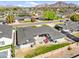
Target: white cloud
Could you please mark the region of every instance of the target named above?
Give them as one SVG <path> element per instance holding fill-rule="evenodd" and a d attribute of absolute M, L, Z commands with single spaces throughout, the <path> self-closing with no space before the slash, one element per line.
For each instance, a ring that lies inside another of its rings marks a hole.
<path fill-rule="evenodd" d="M 30 4 L 34 5 L 38 5 L 38 3 L 34 2 L 30 2 Z"/>
<path fill-rule="evenodd" d="M 16 6 L 23 7 L 27 7 L 24 5 L 18 4 L 20 5 L 14 5 Z"/>
<path fill-rule="evenodd" d="M 25 3 L 27 4 L 28 2 L 29 5 L 33 7 L 39 4 L 39 3 L 34 2 L 30 1 Z"/>
<path fill-rule="evenodd" d="M 30 1 L 25 1 L 25 3 L 23 4 L 19 4 L 17 5 L 16 3 L 17 6 L 22 7 L 33 7 L 39 4 L 39 3 L 34 2 Z"/>

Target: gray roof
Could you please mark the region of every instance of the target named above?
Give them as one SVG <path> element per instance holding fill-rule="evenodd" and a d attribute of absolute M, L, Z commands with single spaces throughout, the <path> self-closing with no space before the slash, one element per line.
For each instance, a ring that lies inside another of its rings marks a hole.
<path fill-rule="evenodd" d="M 17 36 L 18 40 L 17 38 L 18 43 L 16 44 L 21 44 L 34 42 L 33 35 L 33 34 L 32 30 L 33 32 L 32 28 L 28 27 L 26 28 L 17 28 Z M 26 42 L 26 40 L 29 40 L 29 42 Z"/>
<path fill-rule="evenodd" d="M 29 16 L 27 16 L 21 17 L 18 16 L 14 18 L 17 20 L 22 20 L 27 19 L 28 20 L 29 19 L 30 21 L 31 17 Z"/>
<path fill-rule="evenodd" d="M 0 25 L 0 39 L 1 37 L 12 38 L 12 27 L 8 25 Z"/>
<path fill-rule="evenodd" d="M 70 21 L 65 21 L 65 24 L 60 24 L 58 25 L 64 28 L 62 29 L 68 29 L 69 30 L 73 29 L 75 31 L 79 30 L 79 23 L 78 22 L 74 22 L 69 20 Z"/>
<path fill-rule="evenodd" d="M 64 35 L 57 31 L 55 29 L 48 26 L 44 26 L 35 28 L 31 27 L 27 27 L 21 28 L 17 28 L 17 32 L 18 44 L 29 43 L 36 41 L 34 39 L 35 34 L 36 35 L 45 34 L 49 34 L 53 40 L 58 39 L 64 37 Z M 26 42 L 26 40 L 29 40 L 29 42 Z"/>
<path fill-rule="evenodd" d="M 43 33 L 48 34 L 50 35 L 52 39 L 58 39 L 64 36 L 64 35 L 59 32 L 53 28 L 52 28 L 48 26 L 41 26 L 43 27 L 39 27 L 34 30 L 34 33 L 35 35 L 38 34 L 36 35 L 45 34 Z"/>

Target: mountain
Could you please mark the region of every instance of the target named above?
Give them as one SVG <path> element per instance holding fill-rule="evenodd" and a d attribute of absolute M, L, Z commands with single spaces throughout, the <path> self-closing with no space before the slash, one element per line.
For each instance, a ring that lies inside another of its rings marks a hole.
<path fill-rule="evenodd" d="M 69 3 L 68 6 L 71 7 L 78 7 L 78 5 L 71 3 Z"/>
<path fill-rule="evenodd" d="M 37 5 L 34 7 L 46 7 L 51 6 L 49 4 L 45 3 L 43 4 Z"/>
<path fill-rule="evenodd" d="M 54 3 L 56 4 L 51 4 L 50 7 L 68 7 L 68 4 L 64 2 L 60 1 L 58 2 Z"/>
<path fill-rule="evenodd" d="M 51 5 L 48 4 L 44 4 L 38 5 L 35 7 L 54 7 L 52 8 L 57 7 L 79 7 L 75 4 L 71 3 L 66 3 L 62 1 L 59 1 L 53 4 L 49 4 Z"/>

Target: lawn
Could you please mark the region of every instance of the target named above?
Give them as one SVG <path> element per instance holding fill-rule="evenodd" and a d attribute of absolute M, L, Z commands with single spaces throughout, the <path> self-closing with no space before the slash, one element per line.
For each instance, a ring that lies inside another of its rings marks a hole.
<path fill-rule="evenodd" d="M 7 45 L 7 46 L 0 47 L 0 51 L 1 50 L 7 49 L 11 47 L 11 45 Z"/>
<path fill-rule="evenodd" d="M 78 32 L 74 34 L 74 36 L 79 37 L 79 32 Z"/>
<path fill-rule="evenodd" d="M 55 50 L 66 46 L 70 44 L 71 43 L 63 43 L 61 44 L 55 44 L 45 45 L 38 47 L 35 49 L 34 49 L 29 53 L 24 56 L 25 58 L 29 58 L 42 54 L 47 53 L 47 52 Z"/>

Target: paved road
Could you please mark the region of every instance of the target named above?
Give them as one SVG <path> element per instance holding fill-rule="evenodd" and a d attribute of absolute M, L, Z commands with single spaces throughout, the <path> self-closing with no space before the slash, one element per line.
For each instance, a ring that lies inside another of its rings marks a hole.
<path fill-rule="evenodd" d="M 24 26 L 28 26 L 26 27 L 31 26 L 39 25 L 50 24 L 57 24 L 55 23 L 60 21 L 44 21 L 42 22 L 34 22 L 30 23 L 32 22 L 26 23 L 16 23 L 10 24 L 8 25 L 15 26 L 22 26 L 20 27 Z"/>
<path fill-rule="evenodd" d="M 74 35 L 71 34 L 67 32 L 63 31 L 60 32 L 62 33 L 68 37 L 69 38 L 76 42 L 79 42 L 79 38 L 74 36 Z"/>

